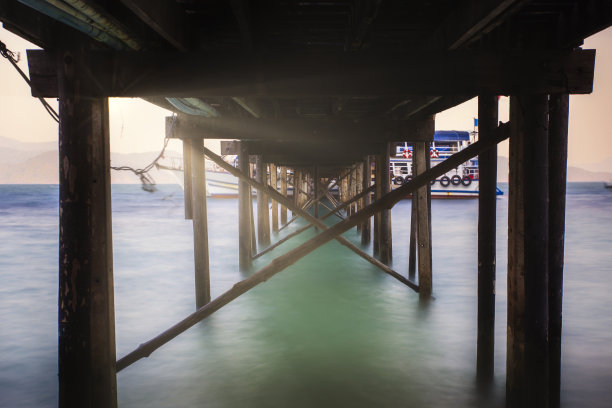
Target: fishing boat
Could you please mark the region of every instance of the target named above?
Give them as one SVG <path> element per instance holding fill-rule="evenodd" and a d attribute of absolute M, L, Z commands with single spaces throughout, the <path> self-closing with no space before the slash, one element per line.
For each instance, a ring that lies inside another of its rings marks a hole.
<path fill-rule="evenodd" d="M 479 191 L 479 177 L 478 158 L 476 157 L 460 165 L 456 168 L 431 182 L 431 198 L 477 198 Z M 436 131 L 430 147 L 431 168 L 435 166 L 448 158 L 452 155 L 464 149 L 474 142 L 477 132 L 457 131 Z M 411 144 L 405 142 L 396 144 L 395 155 L 390 157 L 390 169 L 393 187 L 397 187 L 412 179 L 412 148 Z M 504 193 L 497 187 L 497 196 Z"/>
<path fill-rule="evenodd" d="M 238 179 L 228 172 L 213 162 L 206 160 L 205 164 L 206 192 L 206 196 L 214 198 L 234 198 L 238 196 Z M 183 161 L 181 157 L 165 157 L 155 165 L 159 169 L 169 171 L 174 175 L 179 185 L 184 189 L 184 176 Z M 235 167 L 237 156 L 229 155 L 231 156 L 224 156 L 225 161 Z"/>

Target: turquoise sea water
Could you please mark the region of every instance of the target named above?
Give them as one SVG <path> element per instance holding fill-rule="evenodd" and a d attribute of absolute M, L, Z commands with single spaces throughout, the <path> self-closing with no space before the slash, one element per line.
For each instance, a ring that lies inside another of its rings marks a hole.
<path fill-rule="evenodd" d="M 419 306 L 417 294 L 332 241 L 208 318 L 151 355 L 118 373 L 118 400 L 121 407 L 486 407 L 503 406 L 505 370 L 507 195 L 498 199 L 498 252 L 495 386 L 487 396 L 475 392 L 476 302 L 476 236 L 477 200 L 440 200 L 432 202 L 434 255 L 434 301 L 426 308 Z M 0 196 L 0 407 L 53 407 L 57 405 L 57 263 L 58 227 L 57 186 L 1 186 Z M 190 222 L 183 220 L 182 191 L 170 184 L 149 195 L 137 186 L 117 185 L 113 187 L 113 225 L 117 353 L 119 358 L 194 311 L 192 232 Z M 599 183 L 574 183 L 568 185 L 562 374 L 562 401 L 564 407 L 612 407 L 612 347 L 612 194 Z M 239 272 L 237 255 L 237 200 L 208 200 L 212 293 L 216 297 L 249 274 Z M 393 269 L 406 274 L 410 203 L 404 200 L 393 209 Z M 276 256 L 313 235 L 311 231 L 257 260 L 254 270 L 265 265 Z M 359 236 L 353 229 L 344 235 L 358 244 Z M 288 233 L 301 224 L 297 223 L 283 232 Z"/>

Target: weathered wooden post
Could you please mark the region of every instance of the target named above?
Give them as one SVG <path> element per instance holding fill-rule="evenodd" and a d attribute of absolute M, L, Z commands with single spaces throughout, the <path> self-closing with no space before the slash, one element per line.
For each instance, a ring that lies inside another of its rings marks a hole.
<path fill-rule="evenodd" d="M 565 94 L 550 95 L 549 116 L 549 201 L 549 288 L 548 292 L 549 300 L 549 324 L 550 364 L 549 407 L 556 408 L 560 406 L 561 341 L 562 323 L 562 302 L 564 255 L 565 211 L 568 131 L 569 95 Z"/>
<path fill-rule="evenodd" d="M 414 280 L 416 275 L 417 243 L 418 220 L 417 217 L 417 196 L 415 192 L 411 196 L 411 210 L 410 227 L 409 250 L 409 265 L 408 270 L 409 279 Z"/>
<path fill-rule="evenodd" d="M 352 165 L 350 170 L 349 181 L 349 199 L 353 198 L 356 194 L 356 187 L 357 181 L 356 174 L 357 176 L 356 170 L 356 166 Z M 351 203 L 350 209 L 351 207 L 351 214 L 353 214 L 357 212 L 357 204 L 356 202 L 352 204 Z"/>
<path fill-rule="evenodd" d="M 280 191 L 283 196 L 287 197 L 287 166 L 280 166 Z M 281 204 L 280 213 L 280 224 L 284 226 L 287 222 L 287 207 Z"/>
<path fill-rule="evenodd" d="M 278 218 L 278 204 L 275 200 L 271 199 L 271 203 L 272 207 L 271 211 L 272 225 L 272 230 L 277 233 L 279 229 Z M 277 172 L 277 168 L 275 164 L 271 163 L 269 164 L 270 172 L 270 184 L 274 190 L 278 190 Z"/>
<path fill-rule="evenodd" d="M 348 190 L 349 192 L 349 183 L 348 176 L 347 174 L 349 170 L 347 169 L 343 169 L 340 174 L 341 179 L 340 186 L 340 202 L 344 202 L 348 201 L 349 197 Z M 351 214 L 351 208 L 347 207 L 346 211 L 348 216 Z"/>
<path fill-rule="evenodd" d="M 548 407 L 549 367 L 548 320 L 548 131 L 548 100 L 546 95 L 520 95 L 511 97 L 510 179 L 509 184 L 508 311 L 507 378 L 506 396 L 508 407 Z"/>
<path fill-rule="evenodd" d="M 428 186 L 423 186 L 416 191 L 417 204 L 416 208 L 417 216 L 418 266 L 419 292 L 420 298 L 425 300 L 431 297 L 432 290 L 432 259 L 431 254 L 432 250 L 431 243 L 431 226 L 429 210 L 430 196 Z M 413 150 L 413 163 L 415 174 L 417 175 L 425 172 L 427 167 L 427 159 L 430 155 L 428 143 L 424 142 L 415 142 Z"/>
<path fill-rule="evenodd" d="M 182 139 L 183 153 L 183 174 L 184 178 L 183 182 L 184 188 L 183 187 L 184 196 L 185 218 L 187 220 L 192 220 L 192 184 L 191 159 L 192 139 L 186 138 Z"/>
<path fill-rule="evenodd" d="M 314 208 L 313 213 L 314 211 L 314 217 L 318 219 L 319 217 L 319 201 L 318 201 L 320 196 L 319 187 L 319 167 L 316 163 L 313 167 L 313 194 L 315 202 L 314 203 Z"/>
<path fill-rule="evenodd" d="M 208 248 L 207 214 L 206 197 L 206 187 L 204 145 L 203 140 L 194 140 L 192 144 L 191 154 L 192 176 L 192 217 L 194 240 L 195 287 L 196 299 L 196 307 L 200 308 L 210 301 L 209 253 Z"/>
<path fill-rule="evenodd" d="M 382 164 L 382 154 L 376 154 L 374 159 L 375 161 L 375 201 L 377 201 L 381 198 L 382 194 L 382 176 L 381 172 Z M 373 218 L 374 222 L 373 237 L 373 256 L 378 257 L 380 253 L 380 246 L 381 236 L 380 232 L 381 228 L 381 214 L 379 211 Z"/>
<path fill-rule="evenodd" d="M 380 214 L 380 261 L 388 265 L 392 259 L 392 239 L 391 216 L 391 209 L 385 209 Z M 390 184 L 390 160 L 389 156 L 390 152 L 390 144 L 386 142 L 381 157 L 381 195 L 383 196 L 391 191 Z"/>
<path fill-rule="evenodd" d="M 356 169 L 355 184 L 356 192 L 355 190 L 356 195 L 360 194 L 363 190 L 363 163 L 359 161 L 356 165 Z M 356 212 L 360 211 L 363 207 L 363 198 L 356 201 Z M 357 225 L 357 231 L 360 232 L 364 224 L 361 223 Z"/>
<path fill-rule="evenodd" d="M 370 156 L 366 156 L 363 164 L 364 168 L 362 181 L 363 187 L 363 191 L 367 190 L 371 185 L 371 163 Z M 362 224 L 361 235 L 361 245 L 368 245 L 371 241 L 371 218 L 369 218 Z M 367 194 L 363 199 L 363 204 L 366 208 L 371 202 L 371 195 Z"/>
<path fill-rule="evenodd" d="M 493 380 L 494 368 L 494 346 L 496 251 L 496 204 L 497 182 L 497 147 L 496 145 L 479 155 L 479 201 L 478 224 L 478 319 L 477 342 L 477 380 L 488 383 Z M 498 114 L 498 101 L 496 95 L 478 95 L 478 110 L 479 140 L 485 140 L 493 137 L 493 131 L 497 128 Z"/>
<path fill-rule="evenodd" d="M 246 269 L 250 268 L 252 255 L 251 250 L 251 200 L 251 187 L 244 180 L 239 180 L 239 256 L 239 264 L 241 269 Z M 239 166 L 240 170 L 248 177 L 250 177 L 249 170 L 249 153 L 247 145 L 244 141 L 240 143 Z"/>
<path fill-rule="evenodd" d="M 85 50 L 76 48 L 58 53 L 59 129 L 59 304 L 58 351 L 59 407 L 116 407 L 115 332 L 110 178 L 109 125 L 108 100 L 104 98 L 90 98 L 87 93 L 90 89 L 88 82 L 77 79 L 78 74 L 89 69 L 84 61 Z"/>
<path fill-rule="evenodd" d="M 258 233 L 257 237 L 260 246 L 267 246 L 270 242 L 270 225 L 269 218 L 268 199 L 267 195 L 260 191 L 257 192 L 257 210 L 258 218 L 257 227 Z M 256 180 L 261 183 L 267 183 L 267 167 L 262 158 L 261 155 L 256 155 Z"/>

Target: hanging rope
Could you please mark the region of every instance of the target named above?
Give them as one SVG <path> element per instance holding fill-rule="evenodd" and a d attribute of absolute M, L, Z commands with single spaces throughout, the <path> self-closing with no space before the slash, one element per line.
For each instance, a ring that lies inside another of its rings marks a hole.
<path fill-rule="evenodd" d="M 167 147 L 169 141 L 168 137 L 165 136 L 163 148 L 156 158 L 148 165 L 141 169 L 136 169 L 129 166 L 120 166 L 116 167 L 112 166 L 109 168 L 119 171 L 130 171 L 140 178 L 142 189 L 148 192 L 156 192 L 155 181 L 149 172 L 163 156 Z M 0 54 L 9 61 L 34 92 L 38 93 L 28 77 L 19 67 L 17 64 L 19 61 L 19 55 L 8 49 L 4 43 L 0 41 Z M 55 110 L 41 97 L 38 98 L 52 118 L 59 124 L 59 116 Z M 172 128 L 176 119 L 176 115 L 174 115 L 171 125 Z"/>
<path fill-rule="evenodd" d="M 17 64 L 19 61 L 19 55 L 7 49 L 6 45 L 0 41 L 0 55 L 1 55 L 8 60 L 26 82 L 30 88 L 34 90 L 37 93 L 30 80 L 21 69 Z M 55 110 L 41 97 L 37 97 L 42 104 L 53 120 L 59 123 L 59 116 Z"/>
<path fill-rule="evenodd" d="M 164 139 L 163 148 L 154 160 L 148 165 L 141 169 L 135 169 L 129 166 L 121 166 L 117 167 L 111 166 L 110 168 L 114 170 L 121 171 L 130 171 L 140 178 L 142 185 L 142 189 L 148 192 L 152 192 L 156 191 L 155 182 L 153 178 L 149 173 L 152 168 L 156 166 L 157 162 L 163 157 L 169 141 L 168 135 Z M 172 129 L 176 120 L 176 114 L 174 114 L 170 126 L 170 130 L 167 134 L 171 134 Z"/>

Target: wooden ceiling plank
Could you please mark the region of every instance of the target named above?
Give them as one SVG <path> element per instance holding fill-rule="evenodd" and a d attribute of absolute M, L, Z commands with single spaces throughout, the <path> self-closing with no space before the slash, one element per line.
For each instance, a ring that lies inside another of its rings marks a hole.
<path fill-rule="evenodd" d="M 245 48 L 251 52 L 254 48 L 254 38 L 251 20 L 247 0 L 231 0 L 230 2 L 236 19 Z"/>
<path fill-rule="evenodd" d="M 425 44 L 426 48 L 453 50 L 458 49 L 477 39 L 484 33 L 488 26 L 505 18 L 513 13 L 531 0 L 472 0 L 468 2 L 463 2 L 445 19 L 443 24 L 435 31 L 433 35 Z"/>
<path fill-rule="evenodd" d="M 119 0 L 148 26 L 156 32 L 167 41 L 175 48 L 180 51 L 188 51 L 190 48 L 186 31 L 186 17 L 184 12 L 180 5 L 174 0 L 160 0 L 156 1 L 144 0 Z"/>

